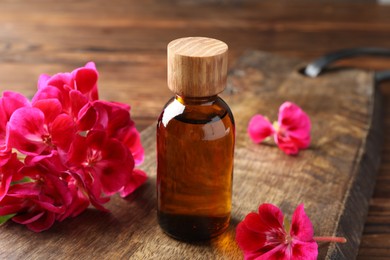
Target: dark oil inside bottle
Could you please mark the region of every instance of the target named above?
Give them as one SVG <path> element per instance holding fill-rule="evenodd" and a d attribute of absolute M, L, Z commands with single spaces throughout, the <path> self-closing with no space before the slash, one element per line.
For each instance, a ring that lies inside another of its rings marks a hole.
<path fill-rule="evenodd" d="M 178 96 L 170 101 L 159 118 L 157 129 L 157 182 L 158 216 L 159 223 L 163 230 L 171 236 L 178 239 L 188 241 L 196 241 L 205 240 L 219 235 L 229 226 L 231 207 L 232 179 L 235 128 L 233 118 L 229 108 L 223 100 L 218 97 L 184 99 Z"/>

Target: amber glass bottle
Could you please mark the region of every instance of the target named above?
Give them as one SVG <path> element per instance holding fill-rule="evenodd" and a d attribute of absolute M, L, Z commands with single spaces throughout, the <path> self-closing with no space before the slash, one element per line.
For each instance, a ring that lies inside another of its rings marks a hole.
<path fill-rule="evenodd" d="M 168 45 L 168 87 L 176 94 L 165 107 L 158 121 L 157 130 L 157 183 L 158 221 L 164 231 L 175 238 L 187 241 L 197 241 L 212 238 L 222 233 L 229 226 L 231 207 L 233 162 L 235 131 L 233 116 L 228 106 L 217 94 L 223 91 L 226 83 L 227 65 L 227 44 L 214 39 L 198 37 L 176 39 Z"/>

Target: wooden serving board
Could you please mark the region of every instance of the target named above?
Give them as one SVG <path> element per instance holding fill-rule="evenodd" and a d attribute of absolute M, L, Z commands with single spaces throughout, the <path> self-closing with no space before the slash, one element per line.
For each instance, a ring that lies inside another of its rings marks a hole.
<path fill-rule="evenodd" d="M 1 227 L 0 259 L 242 259 L 242 254 L 234 241 L 236 225 L 250 212 L 257 210 L 259 204 L 266 202 L 277 204 L 289 218 L 298 204 L 304 203 L 306 211 L 314 226 L 316 236 L 339 235 L 348 238 L 347 244 L 319 244 L 319 259 L 352 259 L 356 256 L 370 198 L 375 184 L 375 176 L 379 162 L 381 138 L 380 95 L 375 87 L 373 72 L 349 69 L 330 71 L 314 79 L 308 78 L 297 72 L 305 65 L 301 61 L 283 58 L 261 52 L 247 52 L 230 73 L 227 89 L 223 95 L 235 115 L 237 131 L 234 177 L 232 222 L 228 231 L 221 236 L 206 243 L 188 244 L 176 241 L 163 234 L 156 221 L 156 199 L 155 188 L 156 174 L 155 125 L 141 132 L 147 158 L 141 168 L 150 175 L 147 183 L 125 200 L 115 196 L 107 206 L 112 213 L 104 213 L 91 209 L 79 216 L 54 225 L 50 230 L 36 234 L 19 225 L 8 223 Z M 296 103 L 308 113 L 312 121 L 312 143 L 309 149 L 303 151 L 297 156 L 287 156 L 271 142 L 264 145 L 253 144 L 246 134 L 248 121 L 256 112 L 266 115 L 272 120 L 277 120 L 278 107 L 286 100 Z"/>

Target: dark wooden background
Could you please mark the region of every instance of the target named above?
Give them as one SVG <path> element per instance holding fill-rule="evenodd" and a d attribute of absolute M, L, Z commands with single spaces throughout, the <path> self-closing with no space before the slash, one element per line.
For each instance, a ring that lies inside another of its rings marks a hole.
<path fill-rule="evenodd" d="M 8 89 L 21 92 L 31 97 L 36 89 L 36 82 L 40 73 L 53 73 L 72 70 L 91 60 L 96 61 L 100 74 L 100 93 L 102 99 L 124 102 L 132 105 L 132 114 L 139 131 L 154 123 L 164 104 L 171 95 L 166 86 L 166 44 L 173 39 L 186 36 L 205 36 L 217 38 L 226 42 L 230 48 L 230 67 L 245 50 L 258 49 L 286 56 L 310 60 L 327 52 L 343 48 L 369 46 L 390 47 L 390 5 L 381 5 L 374 1 L 316 1 L 312 0 L 286 1 L 195 0 L 169 1 L 147 0 L 143 1 L 117 0 L 80 1 L 76 0 L 59 1 L 49 0 L 0 0 L 0 91 Z M 383 84 L 382 89 L 384 97 L 384 130 L 385 136 L 381 165 L 377 179 L 377 183 L 370 207 L 359 252 L 359 259 L 390 259 L 390 138 L 387 134 L 390 127 L 390 84 Z M 372 69 L 390 69 L 390 59 L 378 59 L 361 58 L 348 60 L 342 64 Z"/>

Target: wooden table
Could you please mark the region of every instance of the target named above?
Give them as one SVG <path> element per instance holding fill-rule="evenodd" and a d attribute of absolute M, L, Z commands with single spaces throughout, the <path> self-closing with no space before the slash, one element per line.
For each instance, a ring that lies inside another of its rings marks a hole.
<path fill-rule="evenodd" d="M 20 0 L 0 1 L 0 90 L 10 89 L 21 92 L 31 97 L 36 88 L 36 80 L 41 73 L 51 74 L 62 71 L 69 71 L 91 60 L 96 62 L 101 75 L 99 83 L 102 99 L 124 102 L 132 105 L 132 115 L 140 131 L 153 123 L 171 94 L 166 86 L 166 46 L 169 41 L 178 37 L 201 35 L 220 39 L 228 43 L 230 50 L 230 66 L 246 49 L 257 49 L 291 57 L 311 59 L 333 50 L 352 47 L 367 46 L 390 47 L 390 6 L 380 5 L 373 1 L 281 1 L 202 0 L 164 1 L 131 1 L 127 0 L 69 1 L 32 0 L 27 2 Z M 381 167 L 378 174 L 376 187 L 371 203 L 359 252 L 359 259 L 381 259 L 390 258 L 390 137 L 386 134 L 390 124 L 390 84 L 383 84 L 384 106 L 384 129 L 385 136 Z M 373 69 L 390 69 L 390 59 L 374 59 L 358 58 L 343 63 Z"/>

